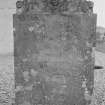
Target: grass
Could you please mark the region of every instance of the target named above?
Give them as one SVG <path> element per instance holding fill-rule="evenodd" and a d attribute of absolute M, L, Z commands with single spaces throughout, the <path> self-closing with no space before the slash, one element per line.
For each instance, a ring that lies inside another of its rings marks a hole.
<path fill-rule="evenodd" d="M 11 105 L 12 100 L 14 97 L 13 88 L 14 90 L 14 78 L 13 63 L 13 56 L 7 55 L 3 56 L 2 54 L 0 57 L 0 105 Z"/>

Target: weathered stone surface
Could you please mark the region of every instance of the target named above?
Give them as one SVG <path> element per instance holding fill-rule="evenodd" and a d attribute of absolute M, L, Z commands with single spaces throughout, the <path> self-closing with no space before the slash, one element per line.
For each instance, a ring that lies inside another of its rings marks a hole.
<path fill-rule="evenodd" d="M 94 79 L 94 59 L 92 46 L 93 47 L 95 43 L 96 14 L 92 14 L 92 7 L 91 2 L 78 0 L 73 1 L 71 0 L 37 0 L 31 0 L 29 1 L 25 0 L 17 3 L 17 7 L 18 13 L 14 15 L 14 39 L 15 39 L 14 43 L 15 67 L 15 73 L 16 91 L 16 105 L 22 105 L 26 104 L 37 105 L 85 105 L 90 104 L 93 91 Z"/>
<path fill-rule="evenodd" d="M 18 2 L 17 0 L 16 6 L 17 10 L 17 14 L 20 14 L 30 12 L 45 12 L 57 14 L 56 13 L 68 12 L 70 14 L 72 12 L 76 12 L 89 13 L 93 13 L 93 2 L 85 0 L 22 0 L 24 1 L 20 0 Z"/>
<path fill-rule="evenodd" d="M 21 20 L 20 16 L 19 16 L 15 14 L 14 17 L 14 29 L 15 27 L 14 36 L 15 41 L 14 43 L 15 51 L 14 49 L 15 61 L 15 77 L 16 87 L 20 86 L 23 88 L 16 92 L 16 105 L 25 105 L 23 104 L 27 102 L 27 104 L 36 105 L 70 105 L 86 105 L 91 102 L 91 96 L 93 91 L 94 77 L 93 69 L 94 67 L 94 59 L 92 55 L 92 49 L 93 45 L 95 42 L 95 35 L 96 15 L 92 14 L 94 15 L 89 16 L 88 14 L 73 13 L 69 15 L 62 15 L 40 14 L 26 14 L 24 15 L 25 19 Z"/>

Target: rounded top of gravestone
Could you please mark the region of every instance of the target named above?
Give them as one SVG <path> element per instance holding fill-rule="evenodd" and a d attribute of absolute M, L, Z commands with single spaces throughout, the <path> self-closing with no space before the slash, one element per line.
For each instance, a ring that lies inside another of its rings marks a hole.
<path fill-rule="evenodd" d="M 16 3 L 16 7 L 17 11 L 23 11 L 20 13 L 35 12 L 45 12 L 57 14 L 65 12 L 71 13 L 72 12 L 77 12 L 88 13 L 86 14 L 91 13 L 93 13 L 93 3 L 92 1 L 82 0 L 18 0 Z"/>

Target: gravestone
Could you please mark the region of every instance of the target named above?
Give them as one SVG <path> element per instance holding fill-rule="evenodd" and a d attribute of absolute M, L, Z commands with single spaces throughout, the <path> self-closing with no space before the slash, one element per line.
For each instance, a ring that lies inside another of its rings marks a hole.
<path fill-rule="evenodd" d="M 89 105 L 91 102 L 94 84 L 94 51 L 96 36 L 96 14 L 93 13 L 93 4 L 91 1 L 81 0 L 26 0 L 16 1 L 16 14 L 13 15 L 14 39 L 14 59 L 15 81 L 15 104 L 18 105 Z"/>

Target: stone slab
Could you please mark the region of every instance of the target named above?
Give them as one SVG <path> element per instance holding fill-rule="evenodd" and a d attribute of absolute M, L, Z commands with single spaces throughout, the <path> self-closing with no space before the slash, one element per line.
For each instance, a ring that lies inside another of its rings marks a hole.
<path fill-rule="evenodd" d="M 26 14 L 18 15 L 14 14 L 13 18 L 14 34 L 14 57 L 15 73 L 15 77 L 16 105 L 88 105 L 91 101 L 91 97 L 93 92 L 94 82 L 94 60 L 93 47 L 95 43 L 96 20 L 96 15 L 94 14 L 90 16 L 87 14 L 74 13 L 67 15 L 66 14 L 58 15 L 44 14 Z"/>

